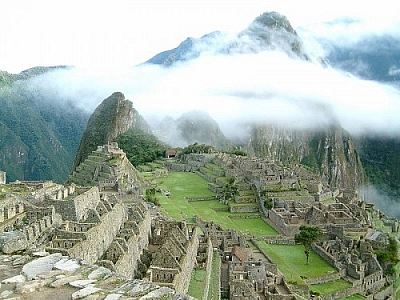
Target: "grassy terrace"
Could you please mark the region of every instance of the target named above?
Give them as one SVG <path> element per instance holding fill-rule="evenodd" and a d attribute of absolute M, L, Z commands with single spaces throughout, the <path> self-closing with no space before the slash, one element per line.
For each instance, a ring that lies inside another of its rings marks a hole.
<path fill-rule="evenodd" d="M 206 280 L 206 270 L 204 269 L 195 269 L 192 274 L 192 275 L 188 291 L 188 294 L 193 297 L 197 299 L 202 299 L 205 288 Z"/>
<path fill-rule="evenodd" d="M 310 291 L 316 292 L 321 295 L 325 295 L 343 290 L 352 286 L 352 284 L 342 279 L 338 280 L 321 284 L 317 284 L 313 285 L 310 286 Z M 359 298 L 354 298 L 357 299 Z"/>
<path fill-rule="evenodd" d="M 237 213 L 233 214 L 225 211 L 216 211 L 215 209 L 227 208 L 228 207 L 216 200 L 188 202 L 185 198 L 193 198 L 214 196 L 213 192 L 207 188 L 208 182 L 201 177 L 193 173 L 187 172 L 170 172 L 168 177 L 158 178 L 154 179 L 158 184 L 160 188 L 170 191 L 170 198 L 161 194 L 156 194 L 161 204 L 161 211 L 166 215 L 176 220 L 181 220 L 184 218 L 196 215 L 206 221 L 212 221 L 220 225 L 224 228 L 232 228 L 242 232 L 257 236 L 266 235 L 277 235 L 277 232 L 267 224 L 260 218 L 258 213 L 246 213 L 242 216 L 253 216 L 256 218 L 247 218 L 245 219 L 235 218 L 241 215 Z"/>
<path fill-rule="evenodd" d="M 220 275 L 219 277 L 220 272 L 221 260 L 219 255 L 218 252 L 214 252 L 213 255 L 212 267 L 210 284 L 208 294 L 208 300 L 217 299 L 219 299 L 220 291 Z"/>
<path fill-rule="evenodd" d="M 265 253 L 277 264 L 279 269 L 285 276 L 289 283 L 290 282 L 300 284 L 306 284 L 304 279 L 318 277 L 338 272 L 316 254 L 312 251 L 310 254 L 309 265 L 306 264 L 306 258 L 304 252 L 304 245 L 274 245 L 268 244 L 263 241 L 260 241 L 256 243 L 262 250 Z M 317 290 L 319 285 L 313 285 L 313 290 Z M 337 290 L 343 289 L 342 287 L 336 286 Z"/>

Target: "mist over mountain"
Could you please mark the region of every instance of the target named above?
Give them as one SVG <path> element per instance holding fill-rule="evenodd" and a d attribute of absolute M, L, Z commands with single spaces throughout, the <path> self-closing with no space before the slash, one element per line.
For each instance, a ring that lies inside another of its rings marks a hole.
<path fill-rule="evenodd" d="M 309 60 L 309 56 L 304 51 L 302 42 L 286 17 L 276 12 L 266 12 L 257 17 L 246 29 L 233 36 L 227 33 L 216 31 L 205 35 L 197 39 L 193 38 L 188 38 L 177 47 L 173 49 L 162 52 L 149 59 L 146 63 L 168 66 L 178 62 L 183 62 L 198 58 L 202 55 L 230 55 L 250 53 L 258 53 L 262 51 L 281 51 L 292 57 Z"/>
<path fill-rule="evenodd" d="M 168 144 L 174 147 L 185 147 L 188 145 L 195 143 L 211 145 L 217 149 L 222 150 L 230 149 L 233 145 L 231 141 L 227 138 L 221 130 L 218 123 L 205 111 L 191 111 L 186 113 L 185 113 L 175 120 L 171 117 L 165 117 L 157 126 L 155 132 L 159 138 Z"/>
<path fill-rule="evenodd" d="M 302 107 L 309 103 L 308 110 L 315 110 L 321 119 L 314 118 L 316 124 L 323 124 L 326 130 L 316 130 L 310 122 L 298 123 L 290 123 L 290 116 L 286 117 L 287 112 L 283 109 L 274 116 L 268 114 L 268 105 L 263 104 L 274 98 L 273 92 L 269 95 L 231 90 L 232 95 L 247 98 L 247 105 L 256 107 L 263 102 L 259 107 L 261 115 L 256 118 L 241 116 L 243 130 L 239 139 L 246 144 L 250 153 L 257 156 L 267 157 L 273 160 L 278 160 L 290 163 L 303 163 L 309 166 L 326 178 L 331 185 L 346 188 L 353 188 L 361 184 L 364 180 L 364 173 L 358 155 L 350 135 L 344 131 L 329 108 L 306 99 L 302 101 L 298 99 L 277 99 L 281 105 L 286 101 L 291 105 Z M 303 61 L 311 64 L 310 56 L 306 53 L 301 40 L 287 18 L 276 12 L 269 12 L 259 16 L 244 30 L 235 37 L 228 38 L 217 32 L 204 36 L 199 39 L 188 39 L 181 43 L 177 48 L 163 52 L 150 59 L 146 63 L 159 64 L 168 67 L 212 53 L 216 55 L 240 55 L 270 51 L 279 51 L 293 59 Z M 189 119 L 176 128 L 180 129 L 185 128 L 184 141 L 193 141 L 193 132 L 199 130 L 189 130 L 196 127 L 193 115 Z M 326 66 L 322 59 L 315 59 L 315 63 L 322 67 Z M 232 117 L 228 122 L 234 127 L 235 121 Z M 336 124 L 331 131 L 331 124 Z M 265 107 L 265 115 L 261 114 Z M 284 67 L 279 71 L 284 73 Z M 254 98 L 260 99 L 254 103 Z M 275 104 L 271 102 L 270 109 Z"/>
<path fill-rule="evenodd" d="M 61 101 L 57 93 L 47 93 L 32 82 L 44 74 L 66 68 L 62 67 L 41 67 L 33 68 L 17 74 L 11 74 L 1 71 L 0 90 L 0 170 L 7 171 L 7 181 L 24 180 L 53 180 L 57 182 L 62 182 L 66 179 L 72 164 L 86 122 L 89 115 L 76 107 L 74 103 L 66 101 Z"/>
<path fill-rule="evenodd" d="M 400 129 L 399 114 L 400 110 L 399 91 L 393 86 L 370 80 L 376 77 L 356 77 L 345 71 L 345 67 L 352 68 L 351 62 L 339 65 L 340 59 L 347 60 L 344 52 L 335 56 L 330 52 L 324 52 L 330 63 L 326 63 L 319 51 L 310 51 L 309 44 L 304 43 L 298 29 L 294 30 L 287 18 L 274 11 L 260 15 L 244 29 L 236 33 L 216 31 L 198 38 L 188 38 L 175 48 L 160 53 L 139 66 L 122 70 L 85 70 L 78 68 L 65 68 L 53 70 L 29 79 L 30 93 L 36 93 L 40 99 L 52 99 L 44 106 L 49 112 L 64 111 L 52 119 L 49 115 L 40 126 L 47 128 L 52 124 L 57 138 L 64 148 L 50 146 L 44 147 L 55 156 L 59 154 L 52 149 L 72 149 L 62 157 L 69 157 L 69 166 L 58 168 L 54 160 L 46 159 L 47 169 L 57 169 L 57 173 L 67 175 L 73 165 L 73 158 L 89 116 L 104 98 L 116 91 L 121 91 L 132 101 L 131 108 L 152 126 L 151 130 L 167 143 L 182 146 L 193 141 L 216 144 L 218 148 L 233 145 L 246 146 L 251 155 L 260 155 L 290 163 L 305 163 L 327 179 L 333 186 L 344 187 L 356 186 L 364 182 L 361 162 L 367 165 L 370 156 L 366 156 L 366 144 L 352 140 L 355 135 L 357 139 L 364 134 L 391 137 Z M 99 143 L 107 142 L 121 132 L 116 128 L 128 128 L 126 121 L 120 124 L 105 110 L 86 127 L 97 130 L 98 135 L 93 136 L 93 144 L 87 149 L 82 145 L 79 152 L 86 153 Z M 29 147 L 24 136 L 8 125 L 1 128 L 6 138 L 15 140 L 15 146 L 6 153 L 13 153 L 11 165 L 21 174 L 26 156 L 18 153 L 25 153 Z M 12 74 L 2 72 L 1 83 L 5 92 L 11 84 L 14 95 L 20 95 L 18 77 L 30 73 Z M 396 56 L 388 56 L 387 73 L 396 74 L 396 64 L 389 63 Z M 33 177 L 12 175 L 10 167 L 1 167 L 14 179 L 33 179 Z M 206 111 L 207 115 L 197 118 L 187 112 Z M 63 128 L 70 128 L 71 136 L 62 137 Z M 373 165 L 367 169 L 367 178 L 372 176 L 368 170 L 376 170 Z M 5 106 L 10 112 L 18 109 Z M 337 45 L 331 49 L 344 49 Z M 49 132 L 46 137 L 52 137 L 53 133 Z M 115 132 L 108 136 L 105 132 Z M 60 127 L 61 119 L 64 125 Z"/>
<path fill-rule="evenodd" d="M 345 71 L 353 75 L 366 80 L 376 81 L 399 88 L 400 78 L 400 37 L 397 32 L 388 32 L 359 34 L 355 36 L 349 35 L 349 40 L 335 38 L 335 36 L 329 35 L 319 36 L 318 41 L 324 49 L 327 60 L 331 66 Z M 355 135 L 354 139 L 369 182 L 373 186 L 364 188 L 366 196 L 371 195 L 376 196 L 383 192 L 382 199 L 400 199 L 400 172 L 398 171 L 400 147 L 400 131 L 391 131 L 389 125 L 386 132 L 371 132 Z M 328 28 L 336 28 L 347 29 L 351 33 L 350 26 L 358 26 L 360 21 L 353 19 L 339 19 L 327 24 L 322 24 Z M 381 205 L 386 208 L 393 204 Z M 373 201 L 373 197 L 369 197 Z"/>

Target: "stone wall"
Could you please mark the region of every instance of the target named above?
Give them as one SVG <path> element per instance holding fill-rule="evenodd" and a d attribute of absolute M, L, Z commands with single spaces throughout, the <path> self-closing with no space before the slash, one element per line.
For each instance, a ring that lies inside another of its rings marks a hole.
<path fill-rule="evenodd" d="M 175 275 L 173 282 L 176 292 L 179 293 L 186 294 L 188 290 L 191 278 L 191 275 L 195 266 L 196 262 L 197 251 L 199 246 L 199 237 L 198 228 L 193 228 L 192 235 L 190 239 L 187 244 L 186 250 L 186 254 L 181 262 L 181 269 L 179 273 Z"/>
<path fill-rule="evenodd" d="M 269 210 L 269 218 L 279 229 L 285 236 L 293 236 L 299 232 L 299 226 L 293 225 L 288 225 L 286 224 L 284 219 L 277 213 L 275 209 L 271 209 L 273 210 Z"/>
<path fill-rule="evenodd" d="M 104 214 L 101 218 L 101 222 L 89 229 L 86 233 L 86 239 L 75 244 L 71 248 L 67 249 L 68 253 L 71 257 L 82 258 L 90 264 L 94 264 L 104 253 L 109 247 L 122 226 L 126 218 L 126 206 L 122 203 L 116 203 L 111 211 Z"/>
<path fill-rule="evenodd" d="M 206 262 L 206 278 L 205 289 L 204 291 L 202 300 L 207 300 L 208 298 L 208 294 L 210 286 L 211 280 L 212 271 L 213 255 L 213 249 L 212 244 L 210 239 L 207 239 L 206 256 L 207 257 Z"/>
<path fill-rule="evenodd" d="M 317 254 L 325 261 L 331 265 L 331 266 L 336 268 L 336 260 L 333 256 L 326 252 L 323 248 L 318 245 L 314 244 L 312 244 L 312 248 L 316 253 Z"/>
<path fill-rule="evenodd" d="M 246 213 L 259 212 L 259 208 L 258 205 L 250 205 L 244 206 L 245 205 L 241 206 L 229 206 L 229 211 L 232 213 Z"/>
<path fill-rule="evenodd" d="M 16 225 L 21 222 L 25 215 L 24 210 L 25 212 L 25 207 L 24 202 L 22 199 L 15 197 L 10 197 L 5 199 L 0 202 L 0 231 L 4 231 L 8 229 L 12 229 Z"/>
<path fill-rule="evenodd" d="M 100 195 L 98 187 L 92 187 L 92 188 L 77 196 L 73 198 L 75 208 L 76 220 L 79 221 L 86 219 L 87 219 L 90 210 L 95 210 L 100 201 Z"/>
<path fill-rule="evenodd" d="M 149 244 L 149 236 L 151 232 L 151 218 L 150 213 L 144 205 L 143 203 L 139 203 L 134 209 L 134 212 L 127 214 L 129 215 L 128 220 L 124 225 L 124 228 L 120 231 L 129 230 L 133 230 L 133 234 L 124 237 L 127 243 L 127 247 L 126 249 L 115 264 L 115 269 L 118 274 L 128 279 L 132 278 L 137 267 L 140 256 L 143 252 L 143 250 L 147 248 Z"/>

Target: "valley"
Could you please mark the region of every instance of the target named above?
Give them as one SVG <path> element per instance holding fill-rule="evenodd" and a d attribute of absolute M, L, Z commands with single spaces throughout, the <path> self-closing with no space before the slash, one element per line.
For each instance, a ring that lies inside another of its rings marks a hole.
<path fill-rule="evenodd" d="M 0 299 L 11 299 L 168 300 L 239 300 L 356 299 L 375 300 L 400 299 L 399 219 L 396 212 L 399 190 L 398 158 L 399 138 L 395 130 L 381 127 L 398 119 L 395 109 L 386 112 L 391 118 L 386 124 L 373 102 L 384 100 L 389 108 L 399 91 L 336 72 L 326 59 L 311 53 L 285 16 L 271 10 L 256 17 L 249 25 L 233 35 L 217 31 L 195 38 L 188 38 L 175 48 L 155 55 L 144 63 L 129 70 L 129 76 L 108 74 L 101 80 L 85 77 L 74 66 L 36 67 L 16 74 L 0 71 L 0 245 Z M 354 60 L 338 49 L 330 57 L 333 64 L 351 72 Z M 393 71 L 389 78 L 382 69 L 370 78 L 368 72 L 360 74 L 366 78 L 396 81 L 397 67 L 388 62 L 381 66 Z M 383 207 L 382 191 L 391 197 L 391 206 Z M 364 192 L 365 186 L 377 189 L 377 194 Z M 132 101 L 118 90 L 126 90 Z M 359 56 L 371 60 L 370 54 Z"/>

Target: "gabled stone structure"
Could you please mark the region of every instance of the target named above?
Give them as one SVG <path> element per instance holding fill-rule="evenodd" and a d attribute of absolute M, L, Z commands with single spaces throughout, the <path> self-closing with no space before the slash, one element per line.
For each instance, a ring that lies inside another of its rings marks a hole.
<path fill-rule="evenodd" d="M 190 281 L 192 271 L 196 263 L 197 252 L 199 247 L 199 233 L 196 227 L 192 228 L 190 233 L 183 222 L 179 228 L 175 221 L 166 226 L 170 228 L 168 236 L 160 233 L 165 231 L 160 230 L 159 226 L 168 224 L 170 222 L 158 222 L 157 225 L 153 231 L 153 237 L 157 242 L 161 244 L 155 252 L 149 268 L 147 276 L 149 280 L 159 285 L 171 287 L 180 293 L 187 293 Z M 163 238 L 156 237 L 161 235 Z"/>

